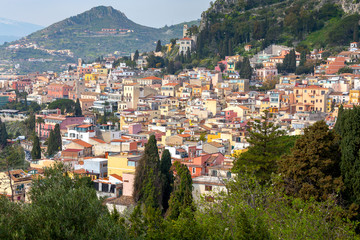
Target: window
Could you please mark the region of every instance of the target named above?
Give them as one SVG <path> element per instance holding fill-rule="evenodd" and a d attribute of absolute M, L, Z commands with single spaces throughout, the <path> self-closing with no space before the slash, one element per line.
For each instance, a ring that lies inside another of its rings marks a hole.
<path fill-rule="evenodd" d="M 196 172 L 196 168 L 193 167 L 192 170 L 192 174 L 195 174 Z"/>
<path fill-rule="evenodd" d="M 205 191 L 212 191 L 212 186 L 210 185 L 205 185 Z"/>
<path fill-rule="evenodd" d="M 227 178 L 231 178 L 231 172 L 227 172 Z"/>
<path fill-rule="evenodd" d="M 133 167 L 135 167 L 135 162 L 133 161 L 128 161 L 128 164 L 126 165 Z"/>
<path fill-rule="evenodd" d="M 212 171 L 212 176 L 216 176 L 215 177 L 217 176 L 217 171 L 215 170 Z"/>

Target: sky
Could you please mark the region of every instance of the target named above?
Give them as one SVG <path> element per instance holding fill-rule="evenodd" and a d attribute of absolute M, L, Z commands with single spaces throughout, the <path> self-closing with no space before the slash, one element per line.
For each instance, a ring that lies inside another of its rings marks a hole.
<path fill-rule="evenodd" d="M 69 17 L 79 14 L 92 8 L 101 5 L 106 6 L 110 6 L 124 13 L 131 20 L 139 24 L 152 27 L 161 27 L 168 25 L 177 24 L 186 21 L 196 20 L 201 18 L 201 13 L 207 9 L 210 5 L 211 0 L 101 0 L 13 0 L 0 0 L 1 5 L 0 10 L 0 17 L 40 25 L 45 27 Z"/>

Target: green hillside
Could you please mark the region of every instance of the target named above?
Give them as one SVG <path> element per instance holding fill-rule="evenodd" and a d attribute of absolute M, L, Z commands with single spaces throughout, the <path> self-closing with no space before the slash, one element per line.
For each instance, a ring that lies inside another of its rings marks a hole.
<path fill-rule="evenodd" d="M 331 1 L 301 0 L 288 1 L 280 0 L 257 0 L 253 1 L 235 0 L 217 0 L 202 16 L 201 31 L 198 37 L 198 54 L 199 58 L 211 57 L 219 55 L 221 57 L 237 53 L 244 54 L 244 45 L 249 44 L 253 45 L 258 50 L 263 49 L 271 44 L 281 44 L 289 46 L 297 46 L 310 49 L 315 48 L 331 47 L 348 45 L 352 40 L 358 40 L 359 36 L 359 23 L 360 17 L 356 9 L 359 7 L 357 3 L 349 3 L 346 1 Z"/>

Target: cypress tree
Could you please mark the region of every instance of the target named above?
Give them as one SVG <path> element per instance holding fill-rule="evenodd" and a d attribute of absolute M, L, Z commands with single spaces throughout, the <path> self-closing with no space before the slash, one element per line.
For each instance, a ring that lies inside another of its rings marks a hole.
<path fill-rule="evenodd" d="M 168 218 L 175 220 L 178 218 L 181 213 L 190 208 L 193 211 L 195 211 L 195 207 L 193 203 L 192 188 L 192 180 L 190 172 L 188 167 L 178 162 L 174 162 L 173 166 L 176 173 L 174 183 L 174 189 L 170 196 L 169 207 L 167 214 Z"/>
<path fill-rule="evenodd" d="M 162 197 L 161 192 L 162 188 L 161 183 L 161 177 L 159 156 L 158 151 L 157 144 L 154 134 L 149 139 L 148 143 L 146 144 L 144 153 L 137 165 L 135 174 L 134 189 L 133 195 L 135 202 L 139 202 L 151 207 L 156 208 L 161 208 Z"/>
<path fill-rule="evenodd" d="M 31 156 L 33 161 L 34 160 L 41 159 L 41 151 L 40 144 L 38 136 L 34 133 L 33 140 L 33 147 L 31 151 Z"/>
<path fill-rule="evenodd" d="M 353 36 L 353 41 L 355 42 L 359 42 L 359 26 L 357 21 L 354 25 Z"/>
<path fill-rule="evenodd" d="M 186 54 L 186 60 L 189 64 L 191 61 L 191 53 L 189 48 L 188 47 Z"/>
<path fill-rule="evenodd" d="M 341 151 L 341 158 L 340 167 L 344 182 L 346 187 L 344 197 L 345 195 L 346 200 L 360 204 L 360 157 L 359 153 L 360 139 L 360 108 L 354 105 L 353 109 L 344 110 L 340 109 L 338 121 L 335 127 L 335 130 L 341 137 L 340 147 Z"/>
<path fill-rule="evenodd" d="M 170 60 L 168 64 L 167 69 L 168 74 L 174 74 L 175 72 L 175 70 L 174 61 Z"/>
<path fill-rule="evenodd" d="M 6 127 L 5 123 L 2 122 L 0 117 L 0 149 L 2 149 L 6 147 L 8 143 L 7 144 L 8 134 L 6 128 Z"/>
<path fill-rule="evenodd" d="M 292 73 L 294 73 L 296 69 L 296 54 L 294 49 L 292 49 L 289 54 L 290 54 L 289 58 L 289 62 L 288 71 Z"/>
<path fill-rule="evenodd" d="M 48 143 L 47 154 L 49 157 L 53 156 L 56 152 L 57 150 L 57 146 L 55 137 L 54 132 L 55 131 L 51 130 L 48 140 L 47 139 Z"/>
<path fill-rule="evenodd" d="M 340 155 L 338 141 L 335 132 L 330 131 L 325 121 L 319 121 L 304 130 L 304 135 L 297 140 L 291 154 L 284 158 L 283 157 L 279 163 L 279 171 L 284 181 L 281 184 L 285 190 L 286 194 L 306 200 L 313 198 L 320 201 L 330 199 L 342 190 L 344 185 L 341 176 L 339 167 L 340 161 Z"/>
<path fill-rule="evenodd" d="M 82 116 L 82 111 L 78 97 L 75 104 L 75 116 L 80 117 L 78 116 Z"/>
<path fill-rule="evenodd" d="M 59 124 L 56 124 L 54 130 L 54 136 L 56 144 L 56 149 L 57 151 L 61 151 L 62 149 L 62 139 L 61 135 L 60 128 Z"/>
<path fill-rule="evenodd" d="M 299 66 L 304 66 L 304 65 L 306 62 L 306 51 L 302 51 L 301 53 L 300 62 Z"/>
<path fill-rule="evenodd" d="M 156 46 L 155 52 L 161 52 L 162 48 L 161 42 L 159 39 Z"/>
<path fill-rule="evenodd" d="M 163 186 L 162 194 L 163 196 L 162 201 L 162 205 L 165 213 L 168 208 L 168 202 L 170 198 L 170 195 L 172 191 L 173 178 L 173 174 L 171 170 L 171 165 L 172 167 L 171 160 L 171 156 L 170 151 L 166 149 L 163 153 L 161 158 L 160 167 L 163 183 L 162 188 Z"/>
<path fill-rule="evenodd" d="M 139 52 L 140 51 L 136 50 L 134 56 L 133 61 L 137 61 L 139 57 Z"/>
<path fill-rule="evenodd" d="M 251 81 L 252 71 L 252 70 L 249 59 L 246 57 L 245 56 L 243 63 L 241 64 L 240 75 L 241 78 L 250 79 Z"/>

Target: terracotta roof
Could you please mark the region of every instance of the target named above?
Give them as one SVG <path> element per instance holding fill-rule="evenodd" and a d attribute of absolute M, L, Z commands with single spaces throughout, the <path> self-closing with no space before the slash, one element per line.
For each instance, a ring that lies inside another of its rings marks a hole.
<path fill-rule="evenodd" d="M 186 37 L 181 39 L 179 40 L 193 40 L 190 38 Z"/>
<path fill-rule="evenodd" d="M 178 134 L 178 136 L 185 138 L 191 137 L 191 135 L 189 134 Z"/>
<path fill-rule="evenodd" d="M 110 174 L 110 176 L 115 178 L 121 181 L 123 181 L 123 178 L 120 176 L 116 174 Z"/>
<path fill-rule="evenodd" d="M 148 77 L 143 78 L 141 79 L 152 80 L 161 80 L 163 79 L 153 76 Z"/>
<path fill-rule="evenodd" d="M 75 139 L 74 141 L 73 139 L 73 142 L 84 147 L 89 148 L 93 146 L 93 145 L 90 144 L 86 142 L 79 139 Z"/>
<path fill-rule="evenodd" d="M 73 173 L 78 174 L 85 174 L 86 172 L 86 170 L 84 169 L 76 169 L 78 170 L 74 170 Z"/>
<path fill-rule="evenodd" d="M 90 124 L 86 124 L 77 126 L 79 128 L 87 128 L 93 126 Z"/>
<path fill-rule="evenodd" d="M 89 138 L 97 142 L 102 143 L 106 143 L 106 142 L 98 138 L 94 137 L 91 137 Z"/>
<path fill-rule="evenodd" d="M 217 148 L 225 147 L 221 144 L 216 142 L 209 142 L 211 143 L 207 143 Z"/>

